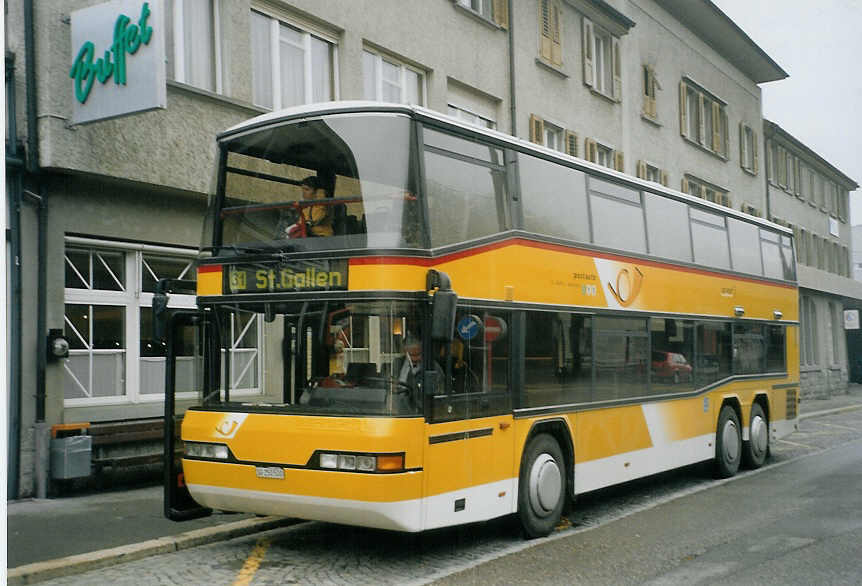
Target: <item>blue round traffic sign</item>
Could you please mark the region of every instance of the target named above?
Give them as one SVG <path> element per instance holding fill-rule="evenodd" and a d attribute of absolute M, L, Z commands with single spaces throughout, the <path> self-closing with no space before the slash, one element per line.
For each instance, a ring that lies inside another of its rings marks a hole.
<path fill-rule="evenodd" d="M 480 318 L 474 315 L 466 315 L 460 319 L 456 326 L 457 333 L 462 340 L 469 340 L 475 337 L 480 332 L 481 326 L 481 322 Z"/>

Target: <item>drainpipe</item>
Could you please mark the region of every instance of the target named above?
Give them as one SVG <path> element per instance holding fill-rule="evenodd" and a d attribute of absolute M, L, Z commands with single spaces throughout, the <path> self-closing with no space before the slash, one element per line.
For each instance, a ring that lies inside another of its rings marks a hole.
<path fill-rule="evenodd" d="M 27 110 L 27 170 L 33 180 L 33 190 L 24 193 L 36 202 L 38 215 L 37 306 L 36 347 L 37 353 L 35 439 L 36 456 L 35 469 L 36 498 L 43 498 L 47 497 L 48 471 L 48 450 L 49 438 L 48 427 L 45 421 L 47 348 L 46 343 L 47 300 L 46 245 L 47 211 L 45 201 L 41 194 L 39 156 L 36 80 L 36 51 L 33 0 L 24 0 L 25 51 Z"/>
<path fill-rule="evenodd" d="M 509 17 L 508 36 L 509 62 L 509 81 L 510 103 L 510 123 L 511 127 L 510 132 L 512 136 L 517 136 L 517 131 L 516 102 L 515 91 L 516 87 L 515 78 L 514 29 L 513 0 L 508 0 L 508 4 L 507 8 Z"/>
<path fill-rule="evenodd" d="M 24 165 L 18 143 L 17 116 L 15 82 L 15 54 L 7 53 L 5 57 L 6 111 L 10 140 L 7 144 L 6 156 L 7 182 L 9 201 L 9 224 L 6 236 L 10 254 L 9 258 L 10 290 L 11 296 L 9 330 L 9 418 L 8 441 L 7 498 L 13 500 L 19 498 L 20 458 L 21 396 L 21 341 L 22 323 L 21 292 L 21 273 L 20 202 Z"/>

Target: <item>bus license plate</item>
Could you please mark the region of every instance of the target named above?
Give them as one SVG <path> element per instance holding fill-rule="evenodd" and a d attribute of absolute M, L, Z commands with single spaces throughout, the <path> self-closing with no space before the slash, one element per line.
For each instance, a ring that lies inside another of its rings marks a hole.
<path fill-rule="evenodd" d="M 284 469 L 279 467 L 256 467 L 256 475 L 258 478 L 281 479 L 285 479 Z"/>

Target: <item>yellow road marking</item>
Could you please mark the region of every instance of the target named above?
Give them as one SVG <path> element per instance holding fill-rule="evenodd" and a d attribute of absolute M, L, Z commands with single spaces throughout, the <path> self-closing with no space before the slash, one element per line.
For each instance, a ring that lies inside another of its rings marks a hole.
<path fill-rule="evenodd" d="M 260 538 L 257 542 L 234 581 L 232 586 L 248 586 L 251 582 L 263 559 L 270 544 L 269 538 Z"/>
<path fill-rule="evenodd" d="M 776 441 L 803 448 L 808 449 L 816 449 L 814 447 L 799 443 L 793 442 L 787 440 L 781 439 L 777 440 Z"/>

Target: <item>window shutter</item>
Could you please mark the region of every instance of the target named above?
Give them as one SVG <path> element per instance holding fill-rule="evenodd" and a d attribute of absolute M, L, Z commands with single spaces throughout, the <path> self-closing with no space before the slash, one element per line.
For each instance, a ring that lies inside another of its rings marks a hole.
<path fill-rule="evenodd" d="M 531 114 L 530 117 L 530 141 L 537 144 L 542 145 L 544 144 L 544 126 L 543 119 L 535 115 Z"/>
<path fill-rule="evenodd" d="M 617 37 L 612 37 L 612 49 L 611 56 L 612 60 L 613 82 L 613 97 L 618 102 L 622 101 L 622 85 L 621 66 L 620 41 Z"/>
<path fill-rule="evenodd" d="M 684 81 L 681 81 L 679 87 L 679 94 L 680 98 L 679 102 L 680 120 L 680 132 L 682 136 L 686 137 L 688 136 L 687 111 L 686 91 L 687 87 Z"/>
<path fill-rule="evenodd" d="M 721 124 L 719 141 L 721 149 L 721 154 L 729 158 L 729 125 L 727 115 L 725 108 L 719 108 L 719 117 Z"/>
<path fill-rule="evenodd" d="M 559 3 L 555 0 L 553 0 L 551 7 L 551 33 L 552 39 L 550 60 L 555 64 L 559 65 L 562 63 L 561 54 L 561 35 L 560 10 Z"/>
<path fill-rule="evenodd" d="M 595 141 L 590 138 L 585 138 L 585 159 L 593 163 L 597 162 L 597 146 Z"/>
<path fill-rule="evenodd" d="M 552 48 L 553 38 L 551 22 L 551 9 L 550 4 L 551 0 L 540 0 L 539 5 L 540 49 L 540 56 L 544 59 L 551 61 L 552 57 Z"/>
<path fill-rule="evenodd" d="M 687 178 L 683 177 L 681 181 L 681 191 L 684 193 L 689 194 L 689 183 Z"/>
<path fill-rule="evenodd" d="M 565 130 L 565 151 L 568 155 L 577 157 L 578 155 L 577 134 L 569 130 Z"/>
<path fill-rule="evenodd" d="M 747 169 L 748 159 L 747 155 L 746 140 L 746 131 L 745 133 L 746 126 L 743 122 L 739 122 L 739 141 L 740 165 L 743 169 Z"/>
<path fill-rule="evenodd" d="M 508 28 L 508 4 L 507 0 L 494 0 L 493 5 L 493 18 L 495 23 L 503 28 Z"/>
<path fill-rule="evenodd" d="M 624 155 L 622 151 L 614 151 L 614 169 L 620 172 L 624 172 Z"/>
<path fill-rule="evenodd" d="M 700 144 L 705 145 L 707 144 L 707 139 L 705 136 L 705 102 L 703 94 L 698 94 L 699 123 L 697 140 Z M 715 124 L 716 120 L 713 120 L 713 124 Z"/>
<path fill-rule="evenodd" d="M 595 83 L 595 62 L 593 53 L 594 49 L 594 32 L 593 23 L 585 17 L 583 23 L 582 37 L 583 41 L 583 64 L 584 84 L 592 88 Z"/>
<path fill-rule="evenodd" d="M 638 160 L 636 166 L 636 175 L 638 178 L 645 179 L 646 177 L 646 163 L 642 160 Z"/>
<path fill-rule="evenodd" d="M 668 188 L 669 185 L 669 175 L 667 171 L 662 170 L 661 173 L 661 184 Z"/>

